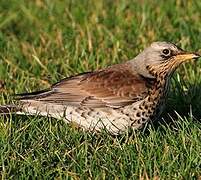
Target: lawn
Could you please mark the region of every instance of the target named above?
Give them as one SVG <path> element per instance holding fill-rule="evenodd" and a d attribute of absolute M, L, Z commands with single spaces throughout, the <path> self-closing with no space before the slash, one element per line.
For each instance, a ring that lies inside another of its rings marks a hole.
<path fill-rule="evenodd" d="M 11 103 L 13 99 L 12 95 L 16 93 L 29 92 L 46 88 L 62 78 L 86 71 L 90 71 L 128 60 L 134 57 L 144 48 L 154 41 L 172 41 L 188 51 L 201 50 L 201 1 L 187 1 L 177 0 L 161 1 L 157 0 L 153 1 L 111 0 L 37 0 L 0 0 L 0 104 Z M 170 92 L 168 98 L 166 109 L 159 122 L 148 125 L 147 129 L 143 131 L 126 132 L 121 136 L 113 137 L 105 133 L 96 134 L 82 131 L 66 124 L 61 120 L 56 120 L 51 118 L 22 116 L 0 117 L 0 178 L 5 179 L 124 179 L 201 179 L 201 69 L 201 62 L 198 60 L 181 66 L 174 75 Z"/>

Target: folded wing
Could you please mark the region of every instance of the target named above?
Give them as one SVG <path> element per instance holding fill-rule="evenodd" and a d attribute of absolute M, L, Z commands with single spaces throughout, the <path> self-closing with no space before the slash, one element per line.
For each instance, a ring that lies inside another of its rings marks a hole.
<path fill-rule="evenodd" d="M 93 72 L 79 75 L 69 78 L 64 79 L 52 86 L 52 88 L 48 91 L 30 94 L 21 96 L 20 100 L 24 100 L 33 99 L 39 101 L 66 105 L 77 106 L 83 106 L 95 108 L 104 107 L 112 107 L 117 108 L 125 106 L 142 99 L 146 96 L 148 92 L 147 81 L 142 77 L 138 74 L 131 71 L 129 67 L 125 65 L 116 65 L 109 68 L 98 71 Z"/>

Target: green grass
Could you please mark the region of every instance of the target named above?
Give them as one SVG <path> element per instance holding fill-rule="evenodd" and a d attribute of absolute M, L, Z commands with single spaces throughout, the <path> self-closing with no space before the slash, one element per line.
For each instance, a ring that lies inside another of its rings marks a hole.
<path fill-rule="evenodd" d="M 162 40 L 174 42 L 183 48 L 189 50 L 199 50 L 201 46 L 201 1 L 158 1 L 104 0 L 68 0 L 64 1 L 44 0 L 27 1 L 23 0 L 0 0 L 0 80 L 5 81 L 5 86 L 1 90 L 0 104 L 12 102 L 12 94 L 42 89 L 48 87 L 60 79 L 74 74 L 89 71 L 127 60 L 134 57 L 141 50 L 153 41 Z M 54 178 L 61 179 L 129 179 L 198 179 L 201 175 L 201 125 L 200 121 L 201 115 L 201 62 L 197 61 L 181 66 L 175 74 L 172 80 L 172 87 L 169 96 L 166 109 L 161 119 L 160 123 L 150 124 L 146 132 L 138 131 L 127 133 L 118 137 L 112 137 L 106 133 L 96 134 L 80 131 L 65 124 L 62 120 L 58 120 L 38 117 L 30 117 L 16 116 L 0 118 L 0 175 L 2 179 L 50 179 Z"/>

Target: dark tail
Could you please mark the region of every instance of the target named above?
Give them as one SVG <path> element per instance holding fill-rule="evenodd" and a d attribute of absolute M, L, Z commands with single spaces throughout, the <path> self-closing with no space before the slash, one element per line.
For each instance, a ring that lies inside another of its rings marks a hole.
<path fill-rule="evenodd" d="M 0 106 L 0 115 L 5 114 L 15 113 L 21 111 L 21 110 L 18 106 L 14 105 L 2 105 L 4 106 Z"/>
<path fill-rule="evenodd" d="M 15 99 L 18 100 L 25 100 L 38 99 L 43 98 L 51 94 L 52 93 L 53 93 L 51 90 L 47 89 L 43 90 L 34 92 L 28 93 L 15 94 Z"/>

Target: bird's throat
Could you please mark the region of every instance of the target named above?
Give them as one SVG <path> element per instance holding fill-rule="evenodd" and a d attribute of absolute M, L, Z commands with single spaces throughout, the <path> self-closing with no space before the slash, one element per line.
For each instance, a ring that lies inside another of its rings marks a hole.
<path fill-rule="evenodd" d="M 155 99 L 155 100 L 159 100 L 161 98 L 165 98 L 165 96 L 166 96 L 169 89 L 169 78 L 166 76 L 165 76 L 161 75 L 163 76 L 158 76 L 150 89 L 149 94 L 149 96 Z"/>
<path fill-rule="evenodd" d="M 150 114 L 150 117 L 156 117 L 153 119 L 156 119 L 162 112 L 163 108 L 165 105 L 166 98 L 169 90 L 169 83 L 170 77 L 164 74 L 162 74 L 157 76 L 156 80 L 150 89 L 149 94 L 147 98 L 149 104 L 152 108 L 152 114 Z"/>

